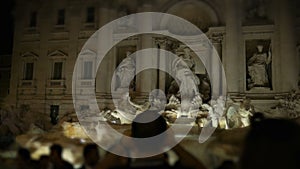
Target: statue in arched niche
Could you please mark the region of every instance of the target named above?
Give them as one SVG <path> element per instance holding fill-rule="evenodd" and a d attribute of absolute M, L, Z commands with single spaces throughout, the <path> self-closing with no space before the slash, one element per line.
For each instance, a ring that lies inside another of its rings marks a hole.
<path fill-rule="evenodd" d="M 179 86 L 175 80 L 172 81 L 167 93 L 171 93 L 176 95 L 177 98 L 182 97 L 181 93 L 189 93 L 189 95 L 199 95 L 198 85 L 200 84 L 200 79 L 196 76 L 195 71 L 195 62 L 192 58 L 191 54 L 191 50 L 187 47 L 185 46 L 181 46 L 176 50 L 176 54 L 180 57 L 179 58 L 174 60 L 172 64 L 172 68 L 176 71 L 176 78 L 180 81 L 180 85 Z"/>
<path fill-rule="evenodd" d="M 175 77 L 179 82 L 179 89 L 178 93 L 180 94 L 181 102 L 181 114 L 178 116 L 189 116 L 189 112 L 193 110 L 191 110 L 192 106 L 194 109 L 199 107 L 193 107 L 192 105 L 194 101 L 199 106 L 202 104 L 202 100 L 200 96 L 198 88 L 199 82 L 199 80 L 197 76 L 193 73 L 185 62 L 182 58 L 178 58 L 173 61 L 172 65 L 172 69 L 173 69 L 175 73 Z"/>

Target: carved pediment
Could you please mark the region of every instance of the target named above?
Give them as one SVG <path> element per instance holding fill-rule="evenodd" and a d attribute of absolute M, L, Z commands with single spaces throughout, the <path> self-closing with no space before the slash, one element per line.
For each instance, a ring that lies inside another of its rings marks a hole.
<path fill-rule="evenodd" d="M 67 54 L 60 50 L 55 50 L 48 53 L 49 58 L 50 57 L 57 57 L 62 58 L 67 57 Z"/>
<path fill-rule="evenodd" d="M 86 50 L 81 51 L 79 55 L 81 56 L 79 57 L 86 58 L 92 58 L 90 57 L 94 58 L 98 55 L 97 54 L 95 51 L 88 49 L 84 49 Z"/>
<path fill-rule="evenodd" d="M 37 59 L 39 57 L 36 53 L 32 52 L 23 52 L 25 53 L 21 53 L 21 57 L 25 59 Z"/>

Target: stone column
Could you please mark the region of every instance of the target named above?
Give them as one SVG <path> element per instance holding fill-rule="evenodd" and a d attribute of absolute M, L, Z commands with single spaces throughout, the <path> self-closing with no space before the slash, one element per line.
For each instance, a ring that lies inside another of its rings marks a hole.
<path fill-rule="evenodd" d="M 154 89 L 156 88 L 157 78 L 157 71 L 149 70 L 144 70 L 138 74 L 136 78 L 137 84 L 137 91 L 142 95 L 146 97 L 148 97 L 149 92 Z M 152 17 L 148 17 L 150 18 L 138 18 L 138 23 L 137 23 L 140 30 L 151 32 L 152 30 Z M 153 40 L 152 35 L 146 34 L 144 34 L 140 36 L 141 49 L 152 48 L 153 46 Z M 143 57 L 143 60 L 139 59 L 142 57 L 137 56 L 136 60 L 136 64 L 142 66 L 147 63 L 152 62 L 150 63 L 157 62 L 157 59 L 153 61 L 153 57 L 146 57 L 148 58 Z M 139 12 L 142 12 L 151 11 L 152 7 L 150 4 L 143 4 L 143 5 L 139 10 Z"/>
<path fill-rule="evenodd" d="M 10 83 L 9 94 L 5 99 L 6 104 L 7 108 L 16 108 L 18 105 L 18 100 L 19 94 L 18 90 L 20 81 L 23 77 L 23 62 L 20 57 L 20 53 L 22 52 L 21 47 L 21 39 L 23 36 L 23 31 L 19 31 L 24 29 L 23 28 L 25 20 L 24 17 L 21 13 L 24 9 L 25 2 L 17 1 L 16 0 L 15 10 L 14 27 L 13 48 L 11 62 L 11 74 Z"/>
<path fill-rule="evenodd" d="M 212 90 L 216 93 L 211 93 L 214 95 L 212 96 L 216 96 L 220 93 L 224 93 L 223 92 L 228 89 L 223 88 L 225 87 L 224 81 L 225 82 L 222 76 L 222 67 L 214 67 L 217 66 L 213 64 L 220 62 L 218 61 L 220 60 L 221 62 L 222 56 L 222 48 L 223 34 L 221 33 L 213 33 L 212 37 L 211 38 L 212 44 L 214 48 L 214 50 L 212 50 L 212 52 L 211 56 L 214 56 L 211 63 L 212 63 L 211 67 L 213 68 L 212 73 L 212 77 L 210 78 L 212 85 L 213 83 Z"/>
<path fill-rule="evenodd" d="M 242 91 L 243 91 L 243 86 L 245 78 L 245 72 L 242 65 L 244 65 L 243 60 L 244 60 L 240 50 L 241 39 L 242 35 L 241 18 L 241 11 L 242 5 L 241 0 L 229 0 L 225 1 L 226 5 L 225 4 L 226 12 L 226 27 L 225 44 L 226 52 L 225 50 L 225 55 L 223 58 L 224 67 L 228 86 L 227 86 L 229 94 L 230 93 L 238 93 Z"/>
<path fill-rule="evenodd" d="M 166 79 L 166 72 L 162 71 L 160 71 L 159 74 L 159 80 L 158 78 L 159 82 L 158 81 L 159 85 L 159 89 L 163 90 L 166 94 L 167 91 L 165 91 Z M 161 67 L 165 67 L 167 66 L 167 62 L 166 58 L 165 53 L 160 53 L 159 56 L 159 66 Z M 167 40 L 165 39 L 161 40 L 157 40 L 156 43 L 158 43 L 160 45 L 160 49 L 165 50 L 166 50 L 166 44 Z"/>
<path fill-rule="evenodd" d="M 97 94 L 98 92 L 102 95 L 103 95 L 107 94 L 108 90 L 106 82 L 108 78 L 108 77 L 106 73 L 103 73 L 107 71 L 109 65 L 107 64 L 102 63 L 102 64 L 99 65 L 96 78 L 96 90 Z M 108 7 L 104 6 L 99 8 L 99 28 L 103 26 L 110 21 L 110 10 Z M 104 51 L 100 50 L 106 46 L 104 45 L 108 45 L 112 43 L 112 42 L 108 40 L 112 38 L 110 37 L 101 38 L 102 39 L 107 39 L 107 41 L 105 42 L 103 41 L 98 41 L 98 46 L 97 53 L 98 55 L 102 52 Z M 102 60 L 103 63 L 105 60 Z M 100 38 L 98 39 L 100 40 Z"/>
<path fill-rule="evenodd" d="M 50 113 L 50 105 L 48 100 L 47 102 L 47 97 L 49 97 L 46 90 L 48 86 L 47 81 L 49 80 L 50 76 L 49 76 L 52 69 L 51 66 L 52 63 L 49 62 L 48 51 L 49 46 L 50 32 L 53 31 L 53 26 L 51 22 L 49 24 L 49 15 L 52 11 L 51 9 L 47 7 L 47 3 L 43 3 L 42 10 L 40 18 L 41 21 L 40 26 L 40 50 L 38 62 L 35 62 L 39 64 L 35 66 L 36 72 L 36 77 L 39 77 L 38 81 L 39 85 L 38 84 L 39 88 L 37 92 L 38 93 L 40 94 L 40 98 L 37 99 L 43 100 L 43 109 L 40 110 L 47 114 Z"/>
<path fill-rule="evenodd" d="M 299 60 L 297 61 L 295 33 L 294 21 L 292 11 L 294 11 L 291 2 L 286 0 L 276 1 L 276 11 L 275 24 L 278 32 L 276 32 L 278 36 L 277 40 L 279 40 L 279 45 L 278 45 L 280 49 L 278 57 L 280 57 L 280 62 L 274 67 L 280 67 L 279 79 L 277 77 L 277 82 L 278 86 L 282 92 L 287 92 L 293 89 L 297 89 L 298 74 Z"/>
<path fill-rule="evenodd" d="M 66 82 L 65 82 L 67 87 L 66 89 L 66 93 L 69 95 L 73 94 L 72 93 L 72 80 L 74 68 L 76 61 L 79 50 L 78 52 L 78 37 L 81 26 L 81 22 L 77 22 L 80 20 L 80 4 L 77 2 L 73 2 L 73 5 L 74 7 L 70 9 L 71 16 L 70 19 L 70 25 L 69 23 L 71 30 L 70 28 L 69 39 L 69 43 L 68 58 L 67 58 L 65 63 L 64 64 L 66 72 L 65 71 Z"/>

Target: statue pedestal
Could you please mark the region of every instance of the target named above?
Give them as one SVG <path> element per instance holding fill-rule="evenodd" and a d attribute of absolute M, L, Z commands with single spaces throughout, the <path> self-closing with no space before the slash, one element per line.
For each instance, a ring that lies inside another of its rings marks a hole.
<path fill-rule="evenodd" d="M 191 123 L 195 122 L 196 119 L 194 118 L 190 118 L 186 115 L 183 116 L 179 117 L 178 117 L 175 122 L 174 124 L 193 124 Z"/>
<path fill-rule="evenodd" d="M 175 139 L 181 139 L 187 136 L 188 134 L 189 136 L 190 131 L 193 127 L 194 126 L 193 121 L 194 123 L 195 119 L 189 118 L 181 117 L 177 119 L 175 123 L 172 124 L 172 131 L 173 129 Z"/>

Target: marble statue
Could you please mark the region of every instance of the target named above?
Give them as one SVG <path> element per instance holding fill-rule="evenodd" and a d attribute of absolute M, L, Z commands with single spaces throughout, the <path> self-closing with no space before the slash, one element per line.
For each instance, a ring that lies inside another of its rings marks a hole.
<path fill-rule="evenodd" d="M 199 83 L 199 80 L 188 67 L 186 63 L 180 58 L 174 60 L 173 67 L 176 73 L 175 74 L 175 78 L 177 78 L 180 82 L 179 88 L 179 92 L 181 96 L 181 111 L 182 115 L 186 116 L 190 110 L 190 107 L 192 99 L 199 95 L 198 87 Z"/>
<path fill-rule="evenodd" d="M 182 90 L 186 89 L 191 86 L 192 91 L 197 95 L 199 94 L 198 86 L 200 83 L 200 79 L 196 76 L 195 71 L 195 62 L 192 58 L 191 56 L 191 52 L 189 48 L 185 46 L 179 46 L 175 51 L 179 58 L 174 60 L 172 65 L 175 71 L 176 71 L 175 75 L 178 80 L 179 78 L 180 83 L 183 82 L 183 84 L 178 85 L 176 81 L 174 80 L 172 81 L 168 90 L 168 94 L 169 96 L 174 95 L 177 97 L 182 97 L 181 94 L 183 92 Z M 188 87 L 186 88 L 182 88 L 183 86 Z M 194 84 L 193 85 L 189 86 L 190 84 Z M 187 80 L 189 81 L 184 81 Z"/>
<path fill-rule="evenodd" d="M 128 89 L 130 85 L 131 80 L 134 78 L 135 74 L 135 62 L 133 58 L 131 57 L 130 56 L 131 52 L 127 51 L 126 53 L 126 57 L 121 63 L 118 67 L 116 74 L 117 76 L 116 82 L 116 86 L 117 90 L 120 89 L 124 89 L 124 88 Z"/>
<path fill-rule="evenodd" d="M 190 53 L 190 49 L 187 47 L 186 47 L 183 49 L 184 53 L 185 54 L 181 55 L 181 56 L 184 61 L 191 70 L 193 72 L 195 72 L 195 63 L 193 59 L 191 57 Z"/>
<path fill-rule="evenodd" d="M 299 118 L 300 116 L 300 96 L 296 90 L 291 90 L 289 94 L 284 98 L 280 99 L 278 105 L 272 108 L 270 108 L 274 110 L 271 110 L 270 115 L 277 117 L 275 116 L 277 116 L 281 118 L 287 118 L 292 119 Z"/>
<path fill-rule="evenodd" d="M 211 122 L 206 124 L 204 125 L 211 125 L 211 126 L 216 128 L 218 127 L 226 129 L 228 128 L 227 126 L 226 119 L 225 121 L 223 115 L 225 108 L 225 98 L 221 96 L 215 100 L 211 100 L 210 105 L 208 104 L 204 104 L 201 106 L 202 108 L 207 110 L 208 112 L 208 120 Z"/>
<path fill-rule="evenodd" d="M 247 99 L 242 102 L 239 110 L 239 114 L 241 118 L 242 126 L 243 127 L 249 126 L 250 124 L 250 117 L 253 116 L 254 111 L 255 113 L 253 105 L 251 105 L 251 100 L 249 99 Z"/>
<path fill-rule="evenodd" d="M 120 99 L 118 99 L 116 106 L 116 111 L 115 109 L 116 114 L 111 114 L 114 115 L 115 115 L 116 118 L 119 118 L 122 124 L 130 124 L 132 119 L 134 119 L 135 115 L 136 115 L 136 111 L 135 107 L 131 104 L 129 93 L 130 92 L 126 92 L 121 95 Z"/>
<path fill-rule="evenodd" d="M 247 64 L 248 68 L 248 72 L 250 76 L 248 86 L 250 90 L 253 87 L 266 87 L 270 86 L 269 77 L 267 69 L 270 65 L 271 61 L 271 54 L 270 50 L 268 54 L 263 52 L 263 47 L 262 45 L 258 45 L 257 48 L 258 52 L 253 54 L 253 56 L 248 60 Z"/>
<path fill-rule="evenodd" d="M 255 112 L 250 99 L 244 99 L 243 102 L 242 100 L 238 106 L 236 103 L 228 107 L 226 115 L 228 126 L 231 128 L 235 128 L 246 127 L 250 125 L 250 121 L 249 119 L 253 114 Z"/>
<path fill-rule="evenodd" d="M 136 105 L 133 104 L 130 99 L 129 92 L 131 82 L 134 78 L 135 74 L 135 63 L 134 59 L 130 56 L 132 52 L 128 51 L 126 53 L 126 57 L 120 64 L 117 68 L 116 73 L 116 78 L 114 82 L 115 84 L 115 90 L 117 93 L 119 98 L 117 100 L 115 113 L 110 114 L 119 119 L 123 125 L 124 124 L 131 123 L 131 120 L 135 117 L 136 113 Z"/>

